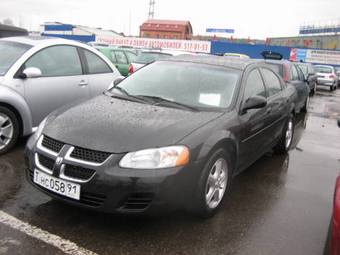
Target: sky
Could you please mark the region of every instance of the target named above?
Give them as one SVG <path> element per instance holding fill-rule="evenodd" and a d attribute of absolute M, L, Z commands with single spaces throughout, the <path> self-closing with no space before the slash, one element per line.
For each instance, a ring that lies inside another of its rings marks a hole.
<path fill-rule="evenodd" d="M 264 39 L 268 37 L 293 36 L 298 35 L 299 26 L 307 22 L 328 23 L 340 22 L 340 0 L 237 0 L 233 1 L 227 0 L 211 0 L 207 1 L 199 0 L 192 1 L 176 0 L 156 0 L 155 11 L 155 18 L 162 19 L 189 20 L 193 26 L 194 34 L 205 35 L 206 28 L 226 28 L 235 29 L 234 38 L 241 38 Z M 110 29 L 129 35 L 139 35 L 139 27 L 147 18 L 149 0 L 0 0 L 0 22 L 7 18 L 11 19 L 15 25 L 24 27 L 30 30 L 38 31 L 41 24 L 54 21 Z"/>

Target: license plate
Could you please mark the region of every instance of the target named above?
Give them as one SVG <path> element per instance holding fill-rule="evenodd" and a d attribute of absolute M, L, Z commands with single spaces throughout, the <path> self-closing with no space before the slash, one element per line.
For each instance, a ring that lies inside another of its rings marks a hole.
<path fill-rule="evenodd" d="M 79 184 L 75 184 L 64 180 L 59 179 L 44 173 L 36 169 L 35 169 L 34 173 L 34 177 L 33 182 L 51 191 L 67 197 L 72 198 L 78 200 L 80 199 L 80 191 L 81 187 Z"/>

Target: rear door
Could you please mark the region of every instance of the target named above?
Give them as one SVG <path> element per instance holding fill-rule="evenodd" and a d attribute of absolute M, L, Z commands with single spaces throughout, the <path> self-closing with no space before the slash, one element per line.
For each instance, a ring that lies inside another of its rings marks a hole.
<path fill-rule="evenodd" d="M 67 45 L 59 45 L 46 48 L 41 50 L 28 59 L 21 68 L 21 71 L 29 67 L 35 67 L 40 69 L 42 73 L 42 76 L 38 78 L 29 78 L 22 80 L 23 86 L 25 90 L 25 97 L 32 113 L 33 126 L 37 126 L 49 113 L 64 105 L 86 99 L 90 97 L 87 77 L 83 74 L 83 70 L 79 55 L 76 47 Z"/>
<path fill-rule="evenodd" d="M 308 87 L 304 80 L 302 71 L 297 69 L 295 65 L 293 64 L 292 64 L 290 69 L 291 71 L 291 82 L 296 89 L 297 91 L 298 97 L 297 101 L 298 109 L 301 109 L 304 105 L 307 98 L 309 94 Z"/>
<path fill-rule="evenodd" d="M 118 71 L 114 72 L 108 64 L 98 55 L 86 49 L 79 48 L 82 59 L 84 63 L 86 76 L 88 81 L 90 92 L 90 96 L 95 96 L 100 94 L 106 90 L 114 79 L 114 78 L 118 76 Z"/>
<path fill-rule="evenodd" d="M 239 168 L 243 169 L 248 166 L 256 160 L 266 149 L 268 145 L 268 141 L 269 135 L 267 127 L 270 123 L 269 115 L 267 111 L 267 106 L 259 109 L 251 109 L 244 113 L 240 113 L 240 119 L 241 127 L 239 155 L 240 158 L 239 163 Z M 255 96 L 261 96 L 266 97 L 266 91 L 264 83 L 262 77 L 258 68 L 250 70 L 245 80 L 244 86 L 244 90 L 242 98 L 242 105 L 244 105 L 250 97 Z"/>
<path fill-rule="evenodd" d="M 128 59 L 123 51 L 116 50 L 111 53 L 114 54 L 116 59 L 116 66 L 121 74 L 124 76 L 126 76 L 128 75 L 128 71 L 129 63 Z"/>
<path fill-rule="evenodd" d="M 267 68 L 261 68 L 261 72 L 264 80 L 267 91 L 267 113 L 270 119 L 270 124 L 268 127 L 268 134 L 270 134 L 268 138 L 271 144 L 278 140 L 281 136 L 286 119 L 289 108 L 286 96 L 283 92 L 284 86 L 283 88 L 283 83 L 276 73 L 271 70 Z"/>

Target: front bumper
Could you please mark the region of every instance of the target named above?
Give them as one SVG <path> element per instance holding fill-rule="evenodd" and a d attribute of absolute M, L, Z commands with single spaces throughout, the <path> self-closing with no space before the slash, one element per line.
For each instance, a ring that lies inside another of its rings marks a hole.
<path fill-rule="evenodd" d="M 203 167 L 203 162 L 194 162 L 184 167 L 154 170 L 123 169 L 118 166 L 118 162 L 125 154 L 113 155 L 101 166 L 92 166 L 96 173 L 88 182 L 80 183 L 81 187 L 80 201 L 57 194 L 42 187 L 33 182 L 34 169 L 42 170 L 36 161 L 35 156 L 42 153 L 37 147 L 35 142 L 30 139 L 25 149 L 26 167 L 26 175 L 28 182 L 44 193 L 55 199 L 60 200 L 73 205 L 110 213 L 114 212 L 121 213 L 140 213 L 158 211 L 163 209 L 167 210 L 171 208 L 189 208 L 200 176 L 200 171 Z M 71 162 L 78 167 L 83 165 L 80 163 Z M 52 176 L 63 179 L 61 176 L 56 176 L 54 172 Z"/>

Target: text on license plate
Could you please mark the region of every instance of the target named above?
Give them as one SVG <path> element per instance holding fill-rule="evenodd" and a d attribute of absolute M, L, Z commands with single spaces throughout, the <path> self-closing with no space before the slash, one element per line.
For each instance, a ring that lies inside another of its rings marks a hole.
<path fill-rule="evenodd" d="M 80 191 L 81 187 L 79 184 L 75 184 L 64 180 L 59 179 L 44 173 L 36 169 L 34 171 L 34 177 L 33 182 L 49 190 L 64 196 L 72 198 L 78 200 L 80 199 Z"/>

